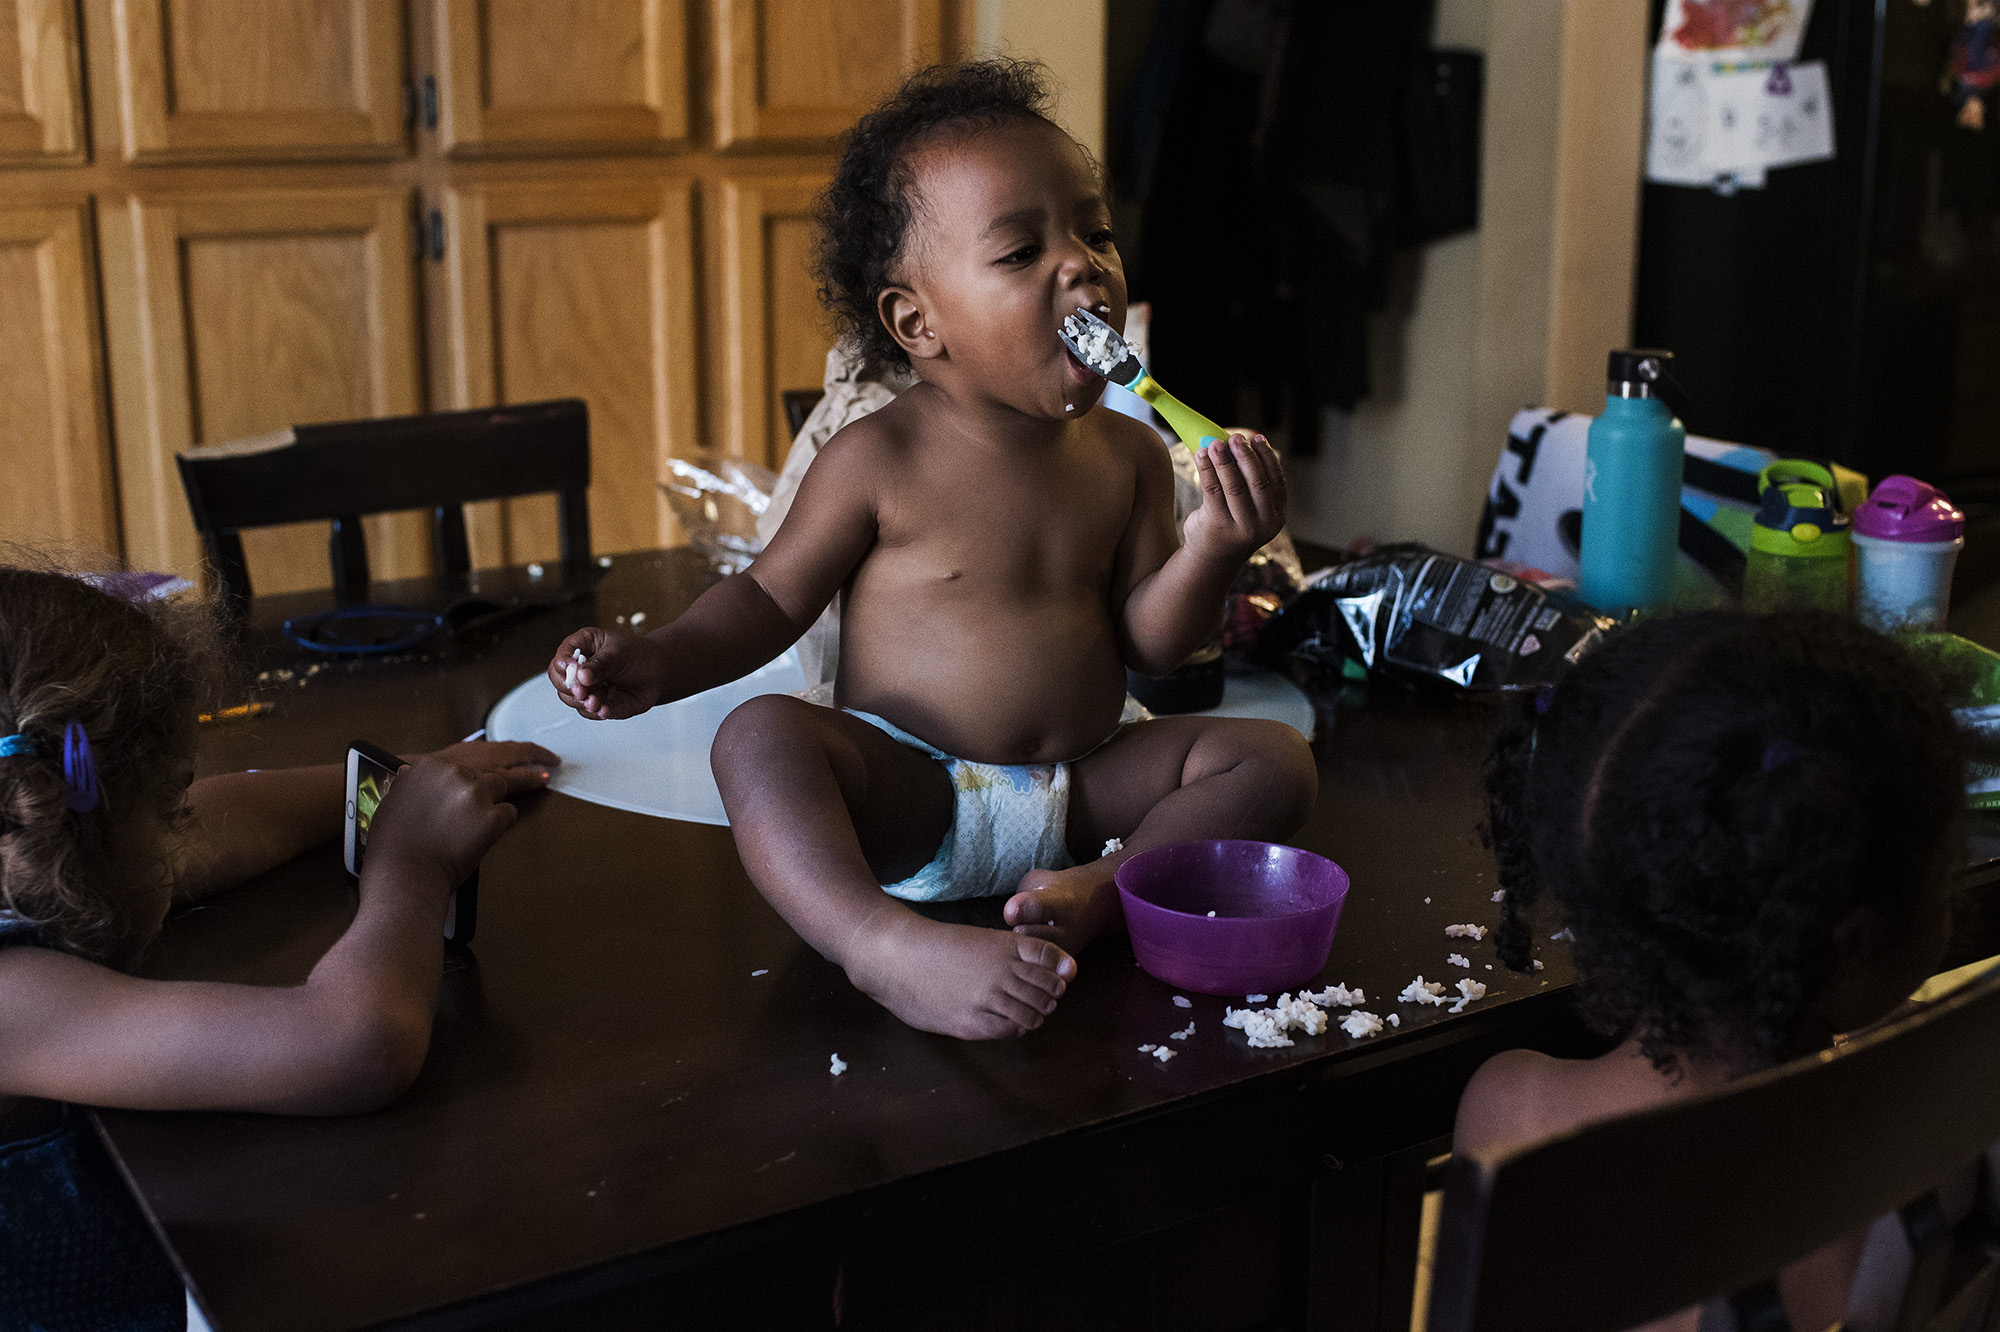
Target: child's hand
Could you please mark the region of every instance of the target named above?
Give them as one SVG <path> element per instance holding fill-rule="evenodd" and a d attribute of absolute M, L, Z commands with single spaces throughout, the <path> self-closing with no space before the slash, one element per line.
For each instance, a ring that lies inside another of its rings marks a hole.
<path fill-rule="evenodd" d="M 1199 451 L 1197 469 L 1202 492 L 1202 506 L 1187 518 L 1184 529 L 1186 543 L 1193 553 L 1234 567 L 1277 535 L 1283 526 L 1286 506 L 1285 480 L 1276 453 L 1261 435 L 1233 434 L 1226 443 L 1213 444 Z"/>
<path fill-rule="evenodd" d="M 494 742 L 481 739 L 455 743 L 430 753 L 430 757 L 468 769 L 476 775 L 492 772 L 508 775 L 515 769 L 524 770 L 524 775 L 532 770 L 553 768 L 563 762 L 558 755 L 540 745 L 526 742 Z M 540 777 L 544 782 L 549 773 L 542 771 Z"/>
<path fill-rule="evenodd" d="M 379 806 L 370 829 L 367 865 L 391 862 L 430 862 L 443 871 L 449 886 L 456 886 L 470 874 L 488 848 L 518 819 L 518 810 L 508 799 L 546 786 L 547 769 L 525 763 L 477 768 L 427 754 L 401 769 Z M 486 749 L 529 751 L 538 747 L 522 744 L 492 745 Z"/>
<path fill-rule="evenodd" d="M 564 639 L 546 672 L 562 701 L 590 720 L 624 719 L 647 711 L 658 702 L 665 688 L 665 664 L 659 645 L 648 637 L 624 631 L 585 628 Z"/>

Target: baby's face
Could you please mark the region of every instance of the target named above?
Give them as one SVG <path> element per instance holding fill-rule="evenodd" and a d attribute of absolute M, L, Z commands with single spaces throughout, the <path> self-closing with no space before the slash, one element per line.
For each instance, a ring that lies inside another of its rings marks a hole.
<path fill-rule="evenodd" d="M 912 155 L 916 207 L 900 275 L 922 312 L 921 328 L 896 326 L 920 375 L 1040 418 L 1076 419 L 1098 400 L 1105 382 L 1070 356 L 1056 334 L 1064 319 L 1078 308 L 1090 308 L 1117 329 L 1124 326 L 1127 288 L 1100 185 L 1078 148 L 1061 130 L 1042 122 L 1010 119 L 994 127 L 950 135 Z"/>

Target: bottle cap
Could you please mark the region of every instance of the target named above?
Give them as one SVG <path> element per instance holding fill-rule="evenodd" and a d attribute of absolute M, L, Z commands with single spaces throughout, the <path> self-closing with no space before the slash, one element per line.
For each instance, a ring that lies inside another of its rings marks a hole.
<path fill-rule="evenodd" d="M 1762 553 L 1791 557 L 1844 557 L 1849 546 L 1850 520 L 1839 508 L 1837 484 L 1829 468 L 1806 460 L 1779 460 L 1765 467 L 1759 476 L 1760 500 L 1751 531 L 1751 548 Z"/>
<path fill-rule="evenodd" d="M 1611 352 L 1608 357 L 1607 390 L 1610 395 L 1625 398 L 1656 398 L 1665 403 L 1676 418 L 1684 416 L 1686 399 L 1672 371 L 1673 352 L 1659 349 L 1626 349 Z"/>
<path fill-rule="evenodd" d="M 1630 349 L 1613 351 L 1609 354 L 1607 377 L 1611 383 L 1626 383 L 1646 386 L 1649 390 L 1669 373 L 1673 352 L 1664 350 Z"/>
<path fill-rule="evenodd" d="M 1854 520 L 1854 531 L 1871 538 L 1913 542 L 1946 542 L 1963 536 L 1965 516 L 1940 489 L 1906 475 L 1894 475 L 1883 480 L 1859 509 Z"/>

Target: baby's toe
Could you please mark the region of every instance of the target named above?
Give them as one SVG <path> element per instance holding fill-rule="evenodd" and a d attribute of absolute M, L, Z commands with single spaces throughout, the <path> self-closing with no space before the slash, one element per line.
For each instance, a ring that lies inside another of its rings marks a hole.
<path fill-rule="evenodd" d="M 1052 941 L 1017 933 L 1018 959 L 1033 968 L 1041 969 L 1064 981 L 1074 978 L 1077 973 L 1077 964 L 1072 956 Z"/>
<path fill-rule="evenodd" d="M 1046 884 L 1040 881 L 1040 871 L 1023 877 L 1020 890 L 1009 899 L 1003 909 L 1003 915 L 1008 924 L 1054 923 L 1055 902 L 1045 895 Z"/>
<path fill-rule="evenodd" d="M 1063 982 L 1035 969 L 1022 968 L 1020 972 L 1004 981 L 1002 988 L 1010 997 L 1043 1015 L 1053 1013 L 1064 988 Z M 1053 988 L 1042 979 L 1053 979 Z"/>

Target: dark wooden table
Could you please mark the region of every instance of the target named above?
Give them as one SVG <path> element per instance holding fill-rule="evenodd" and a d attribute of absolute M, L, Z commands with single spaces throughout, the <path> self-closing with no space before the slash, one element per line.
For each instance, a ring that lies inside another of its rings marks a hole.
<path fill-rule="evenodd" d="M 1524 978 L 1495 965 L 1492 943 L 1445 937 L 1447 923 L 1497 921 L 1492 865 L 1478 838 L 1477 762 L 1490 721 L 1484 709 L 1380 691 L 1319 700 L 1322 798 L 1297 843 L 1339 860 L 1354 883 L 1322 982 L 1357 984 L 1402 1027 L 1356 1042 L 1335 1031 L 1277 1051 L 1254 1050 L 1220 1022 L 1225 1001 L 1200 995 L 1183 1011 L 1116 938 L 1085 951 L 1079 978 L 1048 1027 L 1020 1041 L 970 1044 L 911 1031 L 861 995 L 787 928 L 747 882 L 726 829 L 649 818 L 545 795 L 484 863 L 478 942 L 449 963 L 431 1055 L 415 1088 L 384 1112 L 342 1119 L 101 1112 L 100 1127 L 216 1329 L 527 1326 L 1203 1328 L 1406 1327 L 1421 1163 L 1449 1131 L 1459 1089 L 1480 1060 L 1514 1044 L 1571 1052 L 1589 1045 L 1567 1012 L 1567 954 L 1545 943 L 1546 970 Z M 320 669 L 268 629 L 311 599 L 260 605 L 256 693 L 277 703 L 269 716 L 204 732 L 203 772 L 337 759 L 354 737 L 413 752 L 461 738 L 574 627 L 642 609 L 660 624 L 713 577 L 685 550 L 620 557 L 589 599 L 524 615 L 500 631 L 405 658 Z M 352 888 L 332 844 L 170 920 L 148 975 L 298 982 L 352 914 Z M 1458 1016 L 1393 1000 L 1414 975 L 1454 980 L 1447 953 L 1465 953 L 1490 995 Z M 1139 1053 L 1193 1017 L 1197 1031 L 1168 1065 Z"/>

